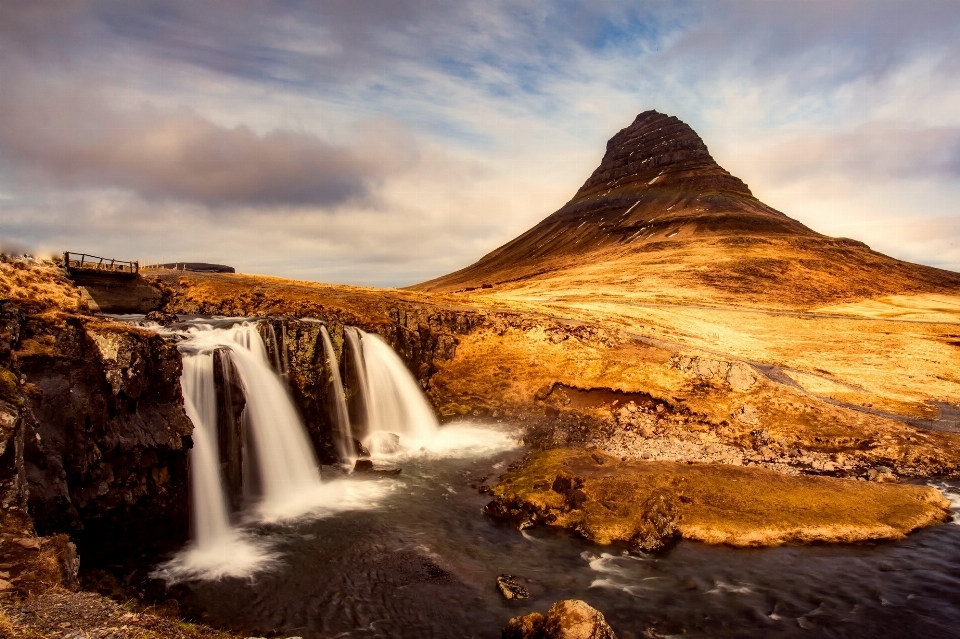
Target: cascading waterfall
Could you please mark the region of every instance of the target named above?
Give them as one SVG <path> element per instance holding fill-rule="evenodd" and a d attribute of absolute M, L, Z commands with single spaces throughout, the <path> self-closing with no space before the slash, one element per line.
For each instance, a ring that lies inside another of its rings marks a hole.
<path fill-rule="evenodd" d="M 364 375 L 362 380 L 367 420 L 367 426 L 364 444 L 374 453 L 387 454 L 396 452 L 398 448 L 409 450 L 417 450 L 435 438 L 439 430 L 439 425 L 433 411 L 416 381 L 403 362 L 391 347 L 377 335 L 366 333 L 358 329 L 360 336 Z M 399 436 L 398 442 L 394 436 Z"/>
<path fill-rule="evenodd" d="M 356 391 L 361 409 L 366 411 L 366 378 L 362 352 L 360 342 L 360 332 L 358 328 L 345 326 L 343 330 L 345 341 L 345 346 L 349 346 L 349 350 L 352 356 L 353 367 L 356 378 Z M 355 433 L 363 433 L 362 422 L 354 415 L 353 428 Z M 344 356 L 346 356 L 346 348 L 344 348 Z"/>
<path fill-rule="evenodd" d="M 214 380 L 212 352 L 184 353 L 181 383 L 183 389 L 185 412 L 194 424 L 193 447 L 189 452 L 191 495 L 194 508 L 193 529 L 197 546 L 201 548 L 211 548 L 230 538 L 231 531 L 226 500 L 220 479 L 220 470 L 216 436 L 217 428 L 216 391 Z"/>
<path fill-rule="evenodd" d="M 269 539 L 244 532 L 256 521 L 276 521 L 305 515 L 318 516 L 337 511 L 377 508 L 382 497 L 397 488 L 392 480 L 354 482 L 345 480 L 322 483 L 313 448 L 279 371 L 270 366 L 287 359 L 266 346 L 272 332 L 249 321 L 218 320 L 213 323 L 166 329 L 152 324 L 154 330 L 180 338 L 178 346 L 183 358 L 182 387 L 186 412 L 194 424 L 194 448 L 189 452 L 194 534 L 193 542 L 173 559 L 161 566 L 152 574 L 171 582 L 189 579 L 219 579 L 226 576 L 241 577 L 278 565 Z M 376 456 L 396 453 L 450 456 L 491 449 L 491 435 L 465 423 L 440 430 L 433 412 L 416 381 L 397 354 L 379 336 L 346 326 L 344 356 L 349 348 L 358 387 L 354 390 L 366 416 L 364 441 Z M 339 367 L 329 332 L 322 326 L 320 332 L 325 354 L 341 453 L 345 459 L 353 458 L 357 424 L 351 424 Z M 240 476 L 246 503 L 254 505 L 236 525 L 232 525 L 217 439 L 231 450 L 240 437 L 242 449 L 227 461 L 227 471 Z M 238 385 L 243 394 L 242 413 L 231 413 L 241 405 L 232 403 L 230 394 Z M 495 448 L 504 449 L 504 434 L 496 434 Z M 221 387 L 214 374 L 219 359 Z M 235 458 L 241 460 L 242 473 L 237 472 Z M 219 434 L 219 426 L 231 431 Z"/>
<path fill-rule="evenodd" d="M 356 457 L 352 431 L 342 382 L 339 370 L 339 366 L 329 334 L 325 326 L 321 326 L 320 331 L 323 343 L 329 384 L 328 385 L 333 402 L 333 410 L 337 431 L 337 447 L 340 458 L 346 462 L 352 462 Z"/>
<path fill-rule="evenodd" d="M 282 380 L 272 369 L 266 346 L 256 324 L 249 321 L 226 328 L 214 328 L 209 325 L 191 328 L 179 346 L 184 358 L 184 397 L 193 403 L 201 425 L 194 422 L 199 431 L 217 433 L 216 394 L 213 373 L 213 352 L 219 350 L 222 357 L 231 364 L 242 387 L 245 400 L 243 415 L 245 454 L 245 484 L 249 482 L 251 460 L 255 460 L 261 510 L 277 514 L 286 512 L 292 514 L 315 498 L 320 487 L 318 464 L 304 427 Z M 214 472 L 194 472 L 192 481 L 199 482 L 198 493 L 213 494 L 212 484 L 223 495 L 222 480 L 217 466 Z M 195 514 L 197 522 L 208 516 L 198 499 Z M 215 435 L 211 437 L 210 454 L 215 461 L 219 459 Z M 250 496 L 249 485 L 245 485 L 245 492 Z"/>

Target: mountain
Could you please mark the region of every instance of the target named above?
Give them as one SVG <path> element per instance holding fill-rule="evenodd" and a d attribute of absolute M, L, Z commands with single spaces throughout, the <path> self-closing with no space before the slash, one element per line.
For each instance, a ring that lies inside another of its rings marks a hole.
<path fill-rule="evenodd" d="M 896 260 L 872 251 L 860 241 L 823 236 L 755 198 L 745 183 L 718 165 L 693 129 L 675 117 L 648 110 L 610 139 L 600 165 L 567 204 L 525 233 L 461 270 L 415 286 L 417 290 L 453 292 L 486 287 L 501 291 L 535 291 L 561 295 L 585 292 L 627 294 L 664 301 L 744 303 L 778 307 L 808 307 L 879 295 L 927 292 L 957 292 L 960 288 L 960 274 Z"/>

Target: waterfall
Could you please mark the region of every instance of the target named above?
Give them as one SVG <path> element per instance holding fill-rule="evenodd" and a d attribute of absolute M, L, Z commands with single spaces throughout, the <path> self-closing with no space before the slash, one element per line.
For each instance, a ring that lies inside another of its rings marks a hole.
<path fill-rule="evenodd" d="M 333 409 L 334 419 L 337 430 L 337 436 L 336 440 L 339 457 L 346 462 L 352 462 L 356 457 L 352 431 L 337 359 L 326 327 L 321 325 L 320 330 L 325 354 L 326 368 L 328 372 L 328 387 L 333 403 Z"/>
<path fill-rule="evenodd" d="M 242 577 L 275 565 L 278 555 L 272 551 L 270 542 L 245 532 L 243 526 L 231 525 L 218 444 L 218 390 L 215 375 L 215 354 L 220 360 L 223 396 L 219 398 L 224 423 L 235 428 L 236 416 L 230 414 L 234 405 L 228 395 L 230 386 L 236 381 L 243 392 L 241 431 L 242 488 L 248 502 L 255 501 L 256 519 L 274 521 L 340 510 L 353 510 L 377 507 L 381 497 L 393 489 L 389 482 L 359 482 L 350 485 L 335 481 L 321 484 L 319 469 L 312 446 L 282 377 L 270 364 L 278 349 L 270 353 L 263 338 L 271 339 L 269 330 L 261 334 L 256 323 L 247 321 L 225 326 L 226 321 L 155 330 L 177 339 L 183 362 L 182 385 L 185 410 L 194 425 L 194 445 L 189 454 L 194 537 L 187 548 L 151 573 L 172 583 L 186 579 L 217 579 L 227 576 Z M 339 419 L 343 416 L 343 430 L 351 437 L 339 372 L 328 334 L 322 330 L 335 397 Z"/>
<path fill-rule="evenodd" d="M 193 525 L 195 542 L 201 549 L 215 546 L 230 536 L 230 526 L 226 501 L 220 478 L 220 470 L 216 436 L 217 430 L 216 399 L 212 352 L 184 354 L 181 382 L 183 391 L 185 412 L 194 424 L 193 447 L 189 452 L 191 492 L 194 514 Z"/>
<path fill-rule="evenodd" d="M 359 408 L 358 412 L 365 413 L 361 418 L 355 414 L 353 424 L 355 433 L 364 433 L 365 429 L 361 427 L 366 421 L 366 378 L 360 341 L 359 329 L 352 327 L 343 327 L 345 341 L 344 356 L 346 356 L 346 348 L 348 344 L 352 359 L 354 372 L 356 379 L 356 394 L 359 401 L 353 404 L 355 408 Z"/>
<path fill-rule="evenodd" d="M 204 389 L 204 405 L 195 407 L 199 421 L 216 428 L 216 403 L 213 377 L 212 352 L 219 349 L 223 358 L 230 361 L 243 390 L 245 404 L 242 416 L 243 425 L 245 493 L 250 496 L 251 464 L 256 466 L 256 482 L 260 491 L 261 509 L 283 511 L 292 504 L 304 505 L 304 499 L 316 494 L 320 484 L 318 465 L 303 425 L 282 380 L 272 368 L 268 351 L 255 323 L 246 322 L 226 328 L 214 328 L 208 325 L 189 329 L 179 347 L 184 356 L 185 367 L 196 358 L 205 363 L 202 383 L 186 382 L 184 392 L 196 403 L 188 384 Z M 213 475 L 194 473 L 195 481 L 214 484 L 222 495 L 222 481 L 218 467 Z M 206 516 L 198 501 L 194 519 L 199 521 Z M 211 447 L 213 460 L 219 459 L 214 439 Z M 190 363 L 190 371 L 197 367 Z"/>
<path fill-rule="evenodd" d="M 390 346 L 377 335 L 358 330 L 361 337 L 361 348 L 365 374 L 363 382 L 367 421 L 365 443 L 371 452 L 383 454 L 395 452 L 399 448 L 416 451 L 436 437 L 439 427 L 436 417 L 415 379 L 403 362 Z"/>

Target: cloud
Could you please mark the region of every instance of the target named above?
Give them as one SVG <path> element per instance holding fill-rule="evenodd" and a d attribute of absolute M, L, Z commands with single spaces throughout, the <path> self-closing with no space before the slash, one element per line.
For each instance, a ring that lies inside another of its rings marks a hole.
<path fill-rule="evenodd" d="M 20 100 L 15 91 L 8 91 L 0 101 L 0 158 L 21 172 L 28 172 L 58 186 L 72 188 L 114 188 L 130 190 L 147 199 L 193 202 L 212 207 L 289 205 L 331 207 L 368 195 L 375 183 L 396 167 L 396 163 L 362 149 L 333 145 L 309 133 L 279 129 L 259 134 L 247 126 L 222 127 L 187 109 L 168 111 L 147 107 L 121 112 L 98 100 L 84 100 L 83 94 Z"/>
<path fill-rule="evenodd" d="M 648 107 L 676 115 L 696 128 L 720 163 L 747 182 L 762 199 L 818 230 L 857 237 L 900 256 L 932 262 L 957 252 L 926 230 L 905 245 L 887 241 L 890 224 L 937 230 L 956 240 L 957 229 L 936 221 L 956 216 L 957 132 L 960 127 L 960 6 L 954 1 L 817 0 L 771 3 L 751 0 L 615 2 L 521 2 L 452 3 L 433 0 L 288 2 L 159 0 L 145 5 L 112 0 L 79 0 L 69 3 L 0 3 L 0 231 L 36 247 L 73 248 L 128 257 L 222 261 L 246 270 L 345 282 L 404 285 L 462 267 L 560 207 L 595 168 L 608 138 Z M 882 211 L 872 222 L 865 210 Z"/>
<path fill-rule="evenodd" d="M 931 126 L 893 121 L 875 121 L 862 124 L 849 131 L 813 133 L 765 147 L 751 162 L 770 180 L 783 183 L 815 179 L 829 179 L 841 176 L 846 180 L 954 180 L 960 177 L 960 126 Z"/>

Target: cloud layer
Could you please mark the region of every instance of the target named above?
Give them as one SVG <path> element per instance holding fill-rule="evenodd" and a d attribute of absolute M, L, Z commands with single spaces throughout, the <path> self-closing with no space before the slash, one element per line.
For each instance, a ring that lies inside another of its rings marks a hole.
<path fill-rule="evenodd" d="M 462 267 L 560 207 L 597 165 L 607 139 L 648 107 L 677 115 L 699 131 L 720 163 L 745 180 L 763 200 L 819 231 L 854 236 L 898 257 L 960 269 L 959 201 L 960 138 L 960 5 L 951 1 L 890 2 L 871 0 L 770 2 L 489 2 L 482 5 L 419 0 L 296 3 L 158 1 L 147 5 L 108 0 L 41 2 L 0 4 L 0 240 L 53 249 L 73 248 L 145 259 L 221 261 L 245 270 L 340 282 L 404 285 Z"/>

